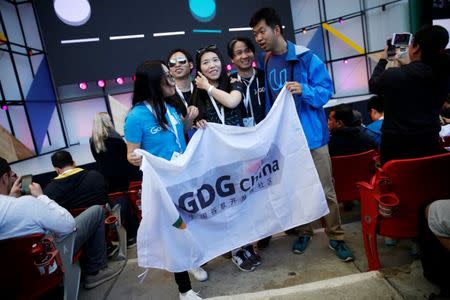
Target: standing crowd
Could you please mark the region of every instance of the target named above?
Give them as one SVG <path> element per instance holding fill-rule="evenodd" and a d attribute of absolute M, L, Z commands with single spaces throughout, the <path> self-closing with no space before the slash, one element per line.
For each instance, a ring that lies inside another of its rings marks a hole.
<path fill-rule="evenodd" d="M 448 42 L 448 32 L 440 26 L 428 26 L 417 32 L 408 50 L 411 63 L 386 70 L 386 49 L 369 82 L 370 91 L 377 95 L 369 100 L 368 111 L 373 122 L 366 127 L 351 106 L 345 104 L 332 108 L 327 119 L 324 108 L 333 93 L 333 84 L 325 64 L 310 50 L 285 39 L 281 19 L 273 8 L 262 8 L 253 15 L 249 23 L 256 43 L 265 53 L 261 69 L 254 67 L 256 47 L 247 37 L 236 37 L 228 42 L 227 53 L 237 72 L 227 75 L 223 56 L 214 44 L 198 49 L 194 59 L 185 49 L 173 49 L 164 60 L 151 60 L 143 62 L 136 69 L 132 106 L 126 118 L 124 128 L 125 142 L 115 130 L 108 113 L 99 113 L 94 121 L 91 150 L 100 172 L 79 169 L 68 152 L 59 150 L 51 158 L 58 176 L 43 190 L 35 183 L 30 184 L 31 196 L 20 196 L 21 181 L 11 170 L 5 160 L 0 159 L 0 239 L 49 230 L 60 237 L 77 229 L 76 249 L 86 245 L 85 287 L 93 287 L 117 275 L 121 269 L 108 266 L 107 257 L 114 249 L 109 250 L 104 233 L 102 205 L 108 202 L 108 194 L 117 193 L 128 236 L 128 246 L 135 246 L 138 222 L 120 193 L 127 190 L 131 178 L 135 178 L 143 158 L 133 151 L 142 149 L 169 161 L 184 152 L 193 130 L 202 130 L 209 122 L 227 125 L 251 127 L 263 120 L 284 86 L 292 95 L 326 199 L 330 213 L 322 219 L 329 240 L 328 245 L 340 260 L 347 262 L 355 258 L 345 242 L 345 233 L 341 225 L 339 207 L 333 183 L 330 155 L 343 155 L 357 153 L 372 149 L 379 149 L 382 163 L 392 159 L 430 155 L 442 152 L 439 141 L 441 107 L 448 96 L 449 59 L 443 50 Z M 253 244 L 245 245 L 231 252 L 231 260 L 241 271 L 253 271 L 263 262 L 257 250 L 269 246 L 270 236 Z M 189 274 L 201 281 L 207 280 L 209 274 L 200 266 L 195 269 L 174 274 L 181 299 L 202 299 L 192 290 Z M 311 224 L 306 224 L 294 229 L 298 237 L 292 246 L 292 251 L 297 254 L 305 253 L 314 234 Z M 67 211 L 77 208 L 88 208 L 74 219 Z M 198 73 L 191 77 L 194 66 Z"/>

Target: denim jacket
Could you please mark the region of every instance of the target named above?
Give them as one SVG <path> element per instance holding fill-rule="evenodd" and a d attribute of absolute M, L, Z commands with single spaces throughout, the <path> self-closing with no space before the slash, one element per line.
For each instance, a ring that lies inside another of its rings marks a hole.
<path fill-rule="evenodd" d="M 293 95 L 298 115 L 302 125 L 310 150 L 314 150 L 327 144 L 329 140 L 329 134 L 326 115 L 323 107 L 329 100 L 333 92 L 333 84 L 325 65 L 321 60 L 306 47 L 296 45 L 287 40 L 287 50 L 286 61 L 293 66 L 292 72 L 293 78 L 288 78 L 289 81 L 298 81 L 302 86 L 302 95 Z M 266 90 L 266 115 L 271 107 L 273 102 L 270 98 L 270 92 Z M 267 77 L 270 71 L 266 69 L 266 87 L 268 86 Z"/>

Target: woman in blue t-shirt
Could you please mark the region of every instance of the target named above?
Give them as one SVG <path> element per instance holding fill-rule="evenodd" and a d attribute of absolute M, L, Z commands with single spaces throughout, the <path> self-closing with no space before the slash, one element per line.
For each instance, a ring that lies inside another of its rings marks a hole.
<path fill-rule="evenodd" d="M 134 92 L 132 102 L 133 106 L 126 118 L 124 129 L 127 146 L 127 158 L 130 163 L 139 167 L 142 161 L 142 157 L 132 153 L 136 149 L 142 149 L 151 153 L 156 156 L 169 160 L 184 152 L 186 145 L 184 133 L 185 128 L 191 127 L 193 120 L 198 116 L 198 109 L 193 106 L 188 107 L 187 115 L 183 120 L 180 114 L 174 107 L 169 104 L 168 97 L 175 96 L 175 83 L 173 79 L 170 75 L 167 67 L 162 61 L 155 60 L 145 62 L 138 67 L 135 75 Z M 180 299 L 201 299 L 192 290 L 188 272 L 175 273 L 175 278 L 180 294 Z M 203 281 L 207 279 L 207 273 L 202 268 L 199 268 L 188 271 L 198 280 Z"/>

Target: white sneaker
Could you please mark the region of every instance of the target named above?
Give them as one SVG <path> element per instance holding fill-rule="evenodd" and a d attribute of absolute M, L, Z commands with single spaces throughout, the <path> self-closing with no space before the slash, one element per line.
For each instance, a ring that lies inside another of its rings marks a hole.
<path fill-rule="evenodd" d="M 197 295 L 199 294 L 195 292 L 194 292 L 192 289 L 185 293 L 180 293 L 180 300 L 196 300 L 203 299 Z"/>
<path fill-rule="evenodd" d="M 196 280 L 202 282 L 207 280 L 208 278 L 208 273 L 201 267 L 197 267 L 199 268 L 195 268 L 187 271 L 192 275 L 193 275 Z"/>

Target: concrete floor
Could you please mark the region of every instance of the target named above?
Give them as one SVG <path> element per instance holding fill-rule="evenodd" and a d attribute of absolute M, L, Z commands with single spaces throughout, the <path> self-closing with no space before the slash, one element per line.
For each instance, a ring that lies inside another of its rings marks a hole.
<path fill-rule="evenodd" d="M 361 225 L 359 221 L 359 207 L 357 206 L 350 212 L 341 212 L 347 243 L 354 253 L 356 261 L 347 263 L 339 261 L 328 247 L 328 240 L 322 229 L 318 229 L 304 254 L 297 255 L 292 253 L 291 246 L 296 237 L 282 233 L 275 236 L 267 249 L 261 251 L 263 263 L 253 272 L 241 272 L 229 259 L 218 257 L 208 263 L 205 268 L 210 274 L 207 282 L 197 282 L 192 278 L 192 286 L 195 291 L 200 291 L 202 298 L 219 297 L 218 299 L 373 299 L 426 299 L 429 294 L 438 290 L 423 277 L 420 262 L 409 256 L 410 241 L 406 240 L 400 241 L 396 247 L 385 246 L 379 237 L 379 251 L 382 264 L 385 268 L 375 276 L 366 274 L 367 266 L 361 234 Z M 143 270 L 137 266 L 136 249 L 131 249 L 128 254 L 129 259 L 122 273 L 116 278 L 92 290 L 80 289 L 80 299 L 178 299 L 178 292 L 172 274 L 163 270 L 151 269 L 147 277 L 140 284 L 137 277 Z M 223 298 L 218 296 L 232 296 Z"/>

